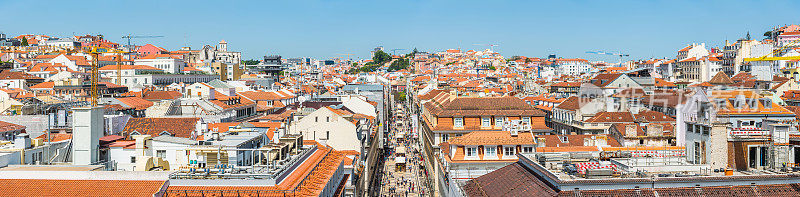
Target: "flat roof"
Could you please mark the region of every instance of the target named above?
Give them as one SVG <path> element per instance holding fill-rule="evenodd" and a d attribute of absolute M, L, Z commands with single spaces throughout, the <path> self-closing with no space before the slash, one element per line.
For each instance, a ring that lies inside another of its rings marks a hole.
<path fill-rule="evenodd" d="M 0 171 L 98 171 L 103 170 L 104 166 L 102 165 L 10 165 L 0 169 Z"/>
<path fill-rule="evenodd" d="M 561 171 L 551 171 L 536 161 L 535 154 L 519 154 L 519 164 L 526 168 L 546 184 L 549 185 L 558 191 L 573 190 L 599 190 L 622 189 L 652 188 L 701 187 L 748 185 L 753 184 L 760 185 L 783 184 L 796 184 L 800 183 L 800 173 L 772 174 L 762 174 L 746 175 L 739 173 L 732 176 L 724 176 L 723 173 L 713 173 L 709 175 L 692 175 L 673 177 L 660 177 L 656 176 L 642 177 L 613 177 L 585 178 L 569 175 Z"/>

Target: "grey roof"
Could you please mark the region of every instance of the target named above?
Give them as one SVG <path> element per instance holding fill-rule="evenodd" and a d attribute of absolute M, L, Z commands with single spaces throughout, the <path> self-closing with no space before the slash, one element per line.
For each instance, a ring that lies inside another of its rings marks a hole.
<path fill-rule="evenodd" d="M 375 84 L 365 84 L 361 85 L 347 85 L 343 86 L 342 90 L 345 91 L 354 91 L 357 87 L 359 91 L 383 91 L 383 85 Z"/>
<path fill-rule="evenodd" d="M 152 138 L 152 140 L 156 141 L 174 143 L 179 144 L 192 145 L 196 145 L 197 143 L 197 141 L 189 139 L 190 138 L 177 137 L 166 135 L 162 135 Z"/>
<path fill-rule="evenodd" d="M 207 84 L 215 88 L 232 88 L 231 86 L 224 82 L 218 79 L 214 79 L 213 81 L 207 82 Z"/>

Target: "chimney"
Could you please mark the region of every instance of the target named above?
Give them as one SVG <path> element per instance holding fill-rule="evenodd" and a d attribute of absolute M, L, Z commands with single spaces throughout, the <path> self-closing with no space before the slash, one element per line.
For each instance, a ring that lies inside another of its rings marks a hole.
<path fill-rule="evenodd" d="M 215 96 L 216 90 L 212 88 L 209 88 L 207 94 L 208 92 L 208 100 L 215 100 Z"/>
<path fill-rule="evenodd" d="M 152 141 L 152 137 L 149 135 L 135 135 L 131 137 L 134 138 L 135 142 L 136 154 L 136 156 L 147 156 L 147 148 L 152 147 L 151 145 Z"/>
<path fill-rule="evenodd" d="M 546 139 L 544 138 L 535 138 L 537 139 L 536 141 L 537 147 L 546 147 Z"/>
<path fill-rule="evenodd" d="M 661 136 L 663 133 L 663 125 L 659 124 L 648 124 L 646 128 L 647 129 L 646 134 L 648 136 Z"/>
<path fill-rule="evenodd" d="M 638 135 L 637 129 L 635 124 L 627 124 L 629 125 L 625 125 L 625 129 L 624 133 L 625 137 L 637 137 Z"/>
<path fill-rule="evenodd" d="M 713 169 L 728 168 L 728 132 L 731 123 L 727 122 L 713 122 L 711 130 L 709 136 L 710 136 L 708 141 L 709 149 L 706 150 L 707 163 Z"/>
<path fill-rule="evenodd" d="M 20 133 L 15 137 L 14 144 L 14 148 L 19 149 L 26 149 L 31 147 L 31 140 L 28 133 Z"/>

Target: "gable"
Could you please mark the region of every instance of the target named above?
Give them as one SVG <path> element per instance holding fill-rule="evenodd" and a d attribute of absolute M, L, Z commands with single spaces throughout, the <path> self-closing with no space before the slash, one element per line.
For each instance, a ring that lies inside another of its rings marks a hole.
<path fill-rule="evenodd" d="M 614 80 L 610 83 L 609 83 L 604 87 L 609 88 L 642 88 L 642 86 L 635 81 L 633 79 L 626 75 L 621 75 Z"/>

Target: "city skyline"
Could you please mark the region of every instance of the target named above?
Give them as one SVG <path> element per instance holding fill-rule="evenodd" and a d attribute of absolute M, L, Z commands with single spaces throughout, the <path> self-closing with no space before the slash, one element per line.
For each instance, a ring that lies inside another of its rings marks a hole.
<path fill-rule="evenodd" d="M 424 51 L 440 51 L 453 48 L 482 50 L 489 47 L 474 44 L 498 44 L 495 50 L 509 57 L 515 55 L 538 57 L 556 54 L 560 57 L 574 57 L 612 62 L 617 62 L 617 57 L 586 54 L 586 51 L 605 51 L 631 54 L 631 59 L 673 57 L 676 50 L 692 43 L 706 43 L 711 47 L 723 45 L 725 40 L 734 41 L 749 32 L 754 39 L 761 39 L 763 33 L 772 27 L 798 23 L 797 19 L 792 20 L 792 9 L 800 6 L 798 2 L 780 1 L 766 3 L 749 1 L 727 2 L 689 2 L 675 3 L 671 1 L 639 2 L 594 2 L 586 1 L 544 2 L 500 1 L 496 2 L 416 1 L 404 3 L 374 2 L 305 1 L 299 2 L 228 2 L 224 4 L 205 2 L 196 3 L 147 1 L 139 3 L 99 2 L 34 2 L 4 1 L 9 20 L 0 24 L 0 30 L 11 36 L 23 34 L 43 34 L 63 37 L 73 35 L 102 34 L 114 42 L 125 43 L 122 35 L 163 35 L 163 38 L 132 40 L 139 45 L 150 43 L 172 50 L 185 46 L 195 48 L 225 40 L 230 44 L 230 49 L 244 52 L 242 59 L 257 59 L 266 54 L 275 54 L 287 57 L 312 57 L 322 59 L 346 56 L 338 54 L 355 54 L 353 58 L 369 58 L 369 50 L 377 46 L 383 46 L 387 49 L 407 49 L 398 53 L 408 53 L 414 48 Z M 48 14 L 26 15 L 26 10 L 61 8 L 50 10 Z M 71 16 L 69 20 L 61 20 L 56 16 Z M 126 10 L 130 11 L 131 17 L 125 17 Z"/>

